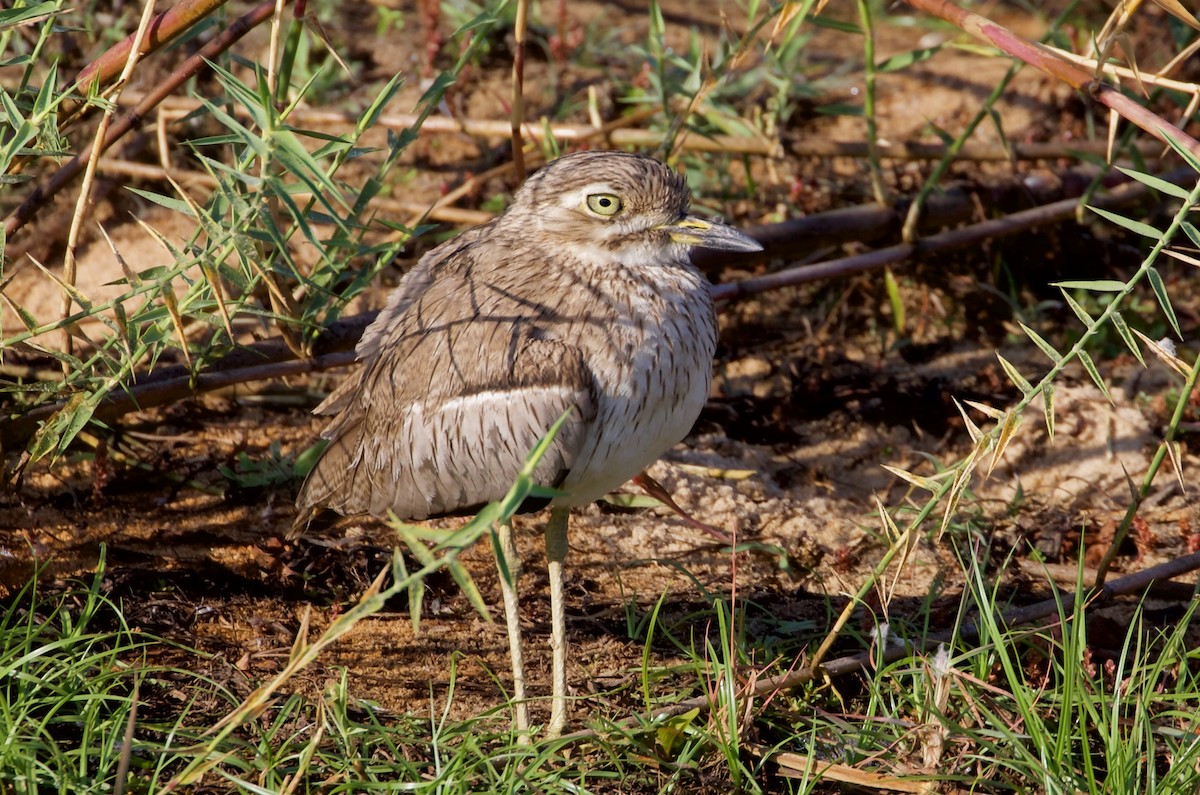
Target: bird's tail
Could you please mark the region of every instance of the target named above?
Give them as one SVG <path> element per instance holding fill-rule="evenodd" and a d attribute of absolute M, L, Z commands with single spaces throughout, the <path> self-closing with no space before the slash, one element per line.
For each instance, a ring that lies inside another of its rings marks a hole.
<path fill-rule="evenodd" d="M 361 441 L 361 424 L 343 430 L 320 454 L 301 487 L 296 500 L 297 512 L 287 538 L 295 538 L 322 514 L 330 510 L 343 515 L 362 512 L 354 487 L 354 456 Z"/>

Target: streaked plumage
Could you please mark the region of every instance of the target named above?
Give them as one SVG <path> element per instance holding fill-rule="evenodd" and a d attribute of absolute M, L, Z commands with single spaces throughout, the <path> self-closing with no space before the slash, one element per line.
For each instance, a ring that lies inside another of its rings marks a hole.
<path fill-rule="evenodd" d="M 560 159 L 527 180 L 506 214 L 431 251 L 406 275 L 356 348 L 362 369 L 341 384 L 316 411 L 336 417 L 321 435 L 331 441 L 299 496 L 300 507 L 325 506 L 340 513 L 385 516 L 389 509 L 409 520 L 469 512 L 504 495 L 531 448 L 560 414 L 573 405 L 575 411 L 536 471 L 540 481 L 571 493 L 557 502 L 573 506 L 593 501 L 638 474 L 689 431 L 708 394 L 717 328 L 705 278 L 688 261 L 686 245 L 674 242 L 664 228 L 687 214 L 687 192 L 682 179 L 652 158 L 606 152 L 585 152 Z M 626 201 L 620 224 L 580 212 L 583 192 L 619 194 Z"/>
<path fill-rule="evenodd" d="M 470 512 L 505 495 L 529 452 L 557 418 L 570 408 L 571 416 L 536 469 L 537 480 L 567 493 L 554 501 L 561 509 L 591 502 L 635 476 L 688 432 L 708 396 L 717 325 L 706 279 L 688 260 L 692 245 L 755 251 L 758 244 L 730 228 L 687 216 L 689 195 L 683 179 L 652 158 L 615 152 L 587 152 L 561 157 L 527 180 L 504 215 L 432 250 L 406 275 L 356 348 L 363 367 L 340 385 L 315 411 L 334 417 L 322 435 L 331 441 L 298 495 L 301 522 L 322 505 L 343 514 L 397 515 L 408 520 Z M 560 636 L 556 650 L 555 720 L 561 727 L 563 694 Z M 567 553 L 547 530 L 552 566 Z M 556 637 L 562 633 L 562 602 L 554 604 Z M 520 681 L 518 638 L 514 646 L 514 677 Z"/>

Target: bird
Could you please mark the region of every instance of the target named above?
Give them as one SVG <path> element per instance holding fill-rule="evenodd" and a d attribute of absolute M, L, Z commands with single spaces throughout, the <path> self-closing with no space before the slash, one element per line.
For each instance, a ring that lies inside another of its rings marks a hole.
<path fill-rule="evenodd" d="M 717 220 L 706 220 L 690 213 L 690 192 L 683 177 L 652 156 L 616 151 L 582 151 L 558 157 L 530 176 L 516 191 L 505 213 L 430 250 L 405 274 L 355 348 L 359 369 L 340 383 L 313 412 L 331 418 L 320 435 L 329 441 L 297 494 L 298 524 L 324 509 L 344 515 L 394 516 L 410 521 L 471 514 L 504 497 L 532 449 L 562 415 L 567 417 L 533 472 L 535 483 L 554 489 L 544 530 L 551 602 L 552 699 L 545 737 L 559 737 L 566 721 L 566 645 L 563 573 L 570 510 L 597 500 L 639 474 L 690 431 L 709 395 L 718 327 L 707 278 L 690 262 L 692 248 L 748 252 L 763 250 L 753 238 Z M 514 724 L 524 738 L 529 730 L 517 589 L 520 567 L 509 521 L 495 528 L 504 565 L 500 577 L 513 673 Z M 546 507 L 546 498 L 521 505 L 524 512 Z"/>

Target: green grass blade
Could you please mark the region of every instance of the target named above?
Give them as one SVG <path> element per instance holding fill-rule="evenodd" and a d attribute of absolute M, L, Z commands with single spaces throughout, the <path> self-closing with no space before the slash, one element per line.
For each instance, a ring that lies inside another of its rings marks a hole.
<path fill-rule="evenodd" d="M 1152 175 L 1131 169 L 1117 166 L 1117 170 L 1158 192 L 1174 198 L 1186 200 L 1189 195 L 1189 191 L 1180 186 Z"/>
<path fill-rule="evenodd" d="M 1114 327 L 1128 348 L 1144 368 L 1145 364 L 1140 347 L 1135 340 L 1131 331 L 1120 312 L 1114 312 L 1111 317 Z"/>
<path fill-rule="evenodd" d="M 1065 289 L 1080 289 L 1097 292 L 1121 292 L 1127 287 L 1126 283 L 1116 280 L 1068 280 L 1070 281 L 1054 282 L 1050 285 Z M 1090 326 L 1090 321 L 1086 321 Z"/>
<path fill-rule="evenodd" d="M 1088 209 L 1112 223 L 1134 233 L 1158 241 L 1162 236 L 1162 232 L 1147 224 L 1089 204 Z"/>
<path fill-rule="evenodd" d="M 1022 322 L 1019 322 L 1020 327 L 1042 352 L 1056 364 L 1062 362 L 1062 357 L 1060 353 L 1034 330 Z"/>
<path fill-rule="evenodd" d="M 1078 356 L 1081 363 L 1093 381 L 1110 403 L 1114 402 L 1108 389 L 1094 362 L 1090 356 L 1086 351 L 1080 350 Z"/>
<path fill-rule="evenodd" d="M 1046 384 L 1042 387 L 1043 407 L 1043 412 L 1046 424 L 1048 440 L 1053 444 L 1055 429 L 1055 416 L 1054 397 L 1055 389 L 1053 384 Z"/>
<path fill-rule="evenodd" d="M 1162 134 L 1170 147 L 1196 172 L 1200 174 L 1200 161 L 1190 148 L 1178 141 L 1168 132 L 1162 130 Z"/>
<path fill-rule="evenodd" d="M 1065 301 L 1085 327 L 1089 328 L 1093 328 L 1095 324 L 1095 319 L 1083 307 L 1083 306 L 1064 289 L 1062 293 Z"/>
<path fill-rule="evenodd" d="M 1015 385 L 1026 395 L 1032 392 L 1033 388 L 1029 381 L 1025 379 L 1013 365 L 997 352 L 997 358 L 1009 379 Z"/>
<path fill-rule="evenodd" d="M 1147 277 L 1160 306 L 1167 318 L 1178 339 L 1183 338 L 1176 315 L 1161 276 L 1157 269 L 1153 267 L 1149 267 L 1146 272 Z"/>

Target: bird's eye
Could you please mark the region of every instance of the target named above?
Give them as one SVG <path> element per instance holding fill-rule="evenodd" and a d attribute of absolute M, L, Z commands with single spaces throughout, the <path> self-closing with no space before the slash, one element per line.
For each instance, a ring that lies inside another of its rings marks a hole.
<path fill-rule="evenodd" d="M 595 214 L 607 217 L 614 216 L 622 210 L 622 203 L 620 198 L 612 194 L 606 194 L 602 193 L 588 195 L 586 199 L 586 204 L 588 209 Z"/>

